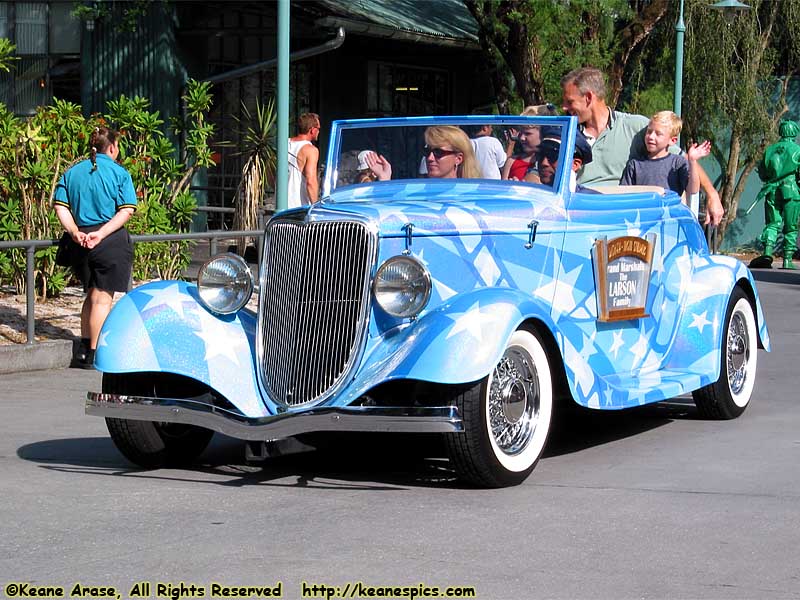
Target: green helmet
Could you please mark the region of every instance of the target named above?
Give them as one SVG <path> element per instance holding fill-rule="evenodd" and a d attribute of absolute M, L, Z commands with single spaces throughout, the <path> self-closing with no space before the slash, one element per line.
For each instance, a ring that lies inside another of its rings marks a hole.
<path fill-rule="evenodd" d="M 800 128 L 797 123 L 791 120 L 782 120 L 779 126 L 779 134 L 781 138 L 785 138 L 794 139 L 800 132 Z"/>

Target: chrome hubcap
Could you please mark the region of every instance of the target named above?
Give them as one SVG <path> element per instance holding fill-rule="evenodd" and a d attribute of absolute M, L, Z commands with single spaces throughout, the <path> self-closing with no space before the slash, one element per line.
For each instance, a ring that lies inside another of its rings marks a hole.
<path fill-rule="evenodd" d="M 523 450 L 535 431 L 540 403 L 537 372 L 530 355 L 521 348 L 514 347 L 508 349 L 494 370 L 489 391 L 489 417 L 490 433 L 498 447 L 506 454 L 513 455 Z"/>
<path fill-rule="evenodd" d="M 728 380 L 730 388 L 733 394 L 738 394 L 744 387 L 747 375 L 746 370 L 750 355 L 750 348 L 747 327 L 742 315 L 737 312 L 733 315 L 729 326 L 726 351 L 726 355 L 728 372 Z"/>

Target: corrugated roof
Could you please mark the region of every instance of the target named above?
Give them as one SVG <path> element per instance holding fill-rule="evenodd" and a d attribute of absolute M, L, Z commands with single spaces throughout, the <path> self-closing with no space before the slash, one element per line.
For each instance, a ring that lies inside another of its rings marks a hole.
<path fill-rule="evenodd" d="M 478 44 L 478 25 L 461 0 L 318 0 L 318 4 L 326 8 L 335 16 L 418 35 L 430 36 L 432 44 L 436 42 L 435 38 L 459 41 L 474 45 Z"/>

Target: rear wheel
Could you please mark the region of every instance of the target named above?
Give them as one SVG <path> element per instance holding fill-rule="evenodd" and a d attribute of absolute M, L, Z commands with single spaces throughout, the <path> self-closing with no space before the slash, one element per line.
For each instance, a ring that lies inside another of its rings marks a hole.
<path fill-rule="evenodd" d="M 549 433 L 553 412 L 553 380 L 546 350 L 537 332 L 522 328 L 513 333 L 502 357 L 489 376 L 458 396 L 455 402 L 463 418 L 464 432 L 445 435 L 450 459 L 462 478 L 483 487 L 500 487 L 516 485 L 525 480 L 534 468 L 542 453 Z"/>
<path fill-rule="evenodd" d="M 192 425 L 110 418 L 106 418 L 107 428 L 114 443 L 121 453 L 134 464 L 146 468 L 157 468 L 165 466 L 184 466 L 191 463 L 205 450 L 213 435 L 212 431 Z M 105 373 L 103 377 L 103 392 L 109 393 L 146 396 L 158 396 L 154 387 L 144 375 L 135 373 L 121 374 Z"/>
<path fill-rule="evenodd" d="M 726 313 L 722 347 L 720 377 L 716 382 L 693 392 L 693 398 L 701 416 L 713 419 L 732 419 L 742 414 L 748 405 L 753 390 L 757 363 L 757 337 L 755 317 L 751 303 L 741 288 L 735 288 L 730 298 Z"/>

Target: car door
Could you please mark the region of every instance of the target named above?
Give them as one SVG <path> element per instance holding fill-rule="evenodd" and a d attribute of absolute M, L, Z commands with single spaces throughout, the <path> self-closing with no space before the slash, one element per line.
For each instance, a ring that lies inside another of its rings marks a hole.
<path fill-rule="evenodd" d="M 567 369 L 571 373 L 577 400 L 586 406 L 625 407 L 636 401 L 630 390 L 637 388 L 637 379 L 659 370 L 674 336 L 674 328 L 679 316 L 679 304 L 664 285 L 664 259 L 666 248 L 663 227 L 666 197 L 654 192 L 629 194 L 572 194 L 568 200 L 567 225 L 552 313 Z M 644 260 L 619 256 L 618 248 L 643 249 L 646 241 L 650 255 Z M 639 310 L 632 310 L 637 292 L 643 299 Z"/>

